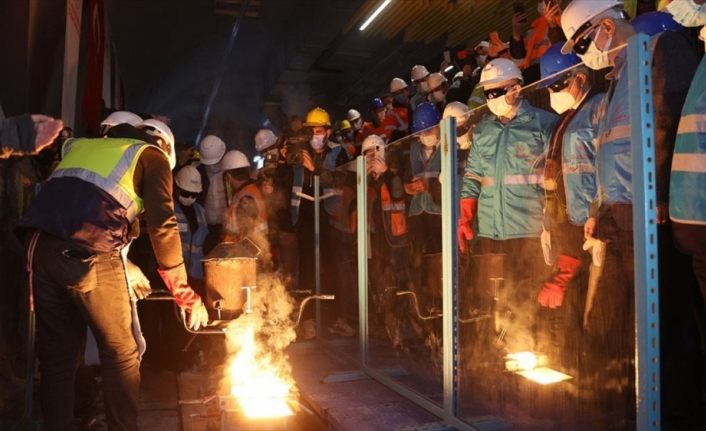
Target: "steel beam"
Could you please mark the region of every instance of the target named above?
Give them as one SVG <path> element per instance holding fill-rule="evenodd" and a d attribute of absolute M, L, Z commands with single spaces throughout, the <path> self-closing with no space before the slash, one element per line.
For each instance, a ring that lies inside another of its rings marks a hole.
<path fill-rule="evenodd" d="M 366 158 L 363 156 L 359 156 L 356 161 L 357 195 L 357 223 L 358 287 L 359 315 L 359 340 L 360 362 L 363 366 L 367 366 L 368 362 L 368 265 L 367 256 L 368 240 L 367 217 L 368 213 L 367 208 L 367 175 Z"/>
<path fill-rule="evenodd" d="M 458 253 L 457 238 L 455 234 L 458 217 L 458 200 L 456 194 L 457 177 L 456 172 L 456 120 L 451 116 L 440 123 L 440 130 L 441 172 L 440 178 L 442 187 L 442 254 L 443 258 L 442 271 L 443 276 L 442 289 L 443 378 L 444 410 L 447 416 L 457 416 L 457 320 L 457 263 Z"/>
<path fill-rule="evenodd" d="M 636 371 L 636 407 L 637 429 L 641 431 L 656 431 L 660 429 L 660 364 L 658 251 L 657 238 L 655 148 L 651 58 L 652 45 L 649 37 L 643 34 L 638 34 L 629 40 L 627 67 L 629 90 L 629 103 L 633 173 L 633 217 L 635 293 Z"/>

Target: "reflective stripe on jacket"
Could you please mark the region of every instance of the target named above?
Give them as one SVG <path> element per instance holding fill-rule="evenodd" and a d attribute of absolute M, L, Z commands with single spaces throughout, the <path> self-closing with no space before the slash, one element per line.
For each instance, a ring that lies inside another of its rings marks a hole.
<path fill-rule="evenodd" d="M 204 276 L 202 262 L 204 255 L 202 245 L 208 233 L 208 228 L 205 216 L 205 210 L 200 204 L 196 203 L 193 204 L 197 222 L 197 228 L 195 232 L 191 231 L 189 223 L 178 200 L 175 200 L 174 205 L 176 220 L 181 240 L 183 257 L 187 270 L 188 275 L 197 279 L 203 279 Z"/>
<path fill-rule="evenodd" d="M 694 77 L 685 102 L 677 134 L 672 162 L 669 199 L 669 211 L 671 220 L 685 224 L 706 225 L 706 56 L 701 61 Z"/>
<path fill-rule="evenodd" d="M 573 224 L 579 226 L 584 225 L 589 216 L 589 211 L 597 193 L 595 166 L 596 151 L 594 141 L 596 133 L 597 117 L 598 108 L 603 98 L 604 94 L 597 94 L 582 104 L 578 111 L 565 130 L 563 138 L 562 159 L 562 170 L 566 199 L 566 205 L 568 220 Z"/>
<path fill-rule="evenodd" d="M 101 139 L 70 139 L 65 142 L 62 151 L 62 160 L 49 179 L 70 177 L 79 178 L 98 187 L 109 195 L 125 209 L 128 220 L 131 224 L 143 209 L 142 199 L 136 194 L 134 189 L 133 178 L 138 158 L 147 145 L 141 141 L 129 139 L 106 138 Z M 97 146 L 100 146 L 100 158 L 96 153 Z"/>
<path fill-rule="evenodd" d="M 542 230 L 544 192 L 542 188 L 545 153 L 550 143 L 550 138 L 558 118 L 555 114 L 533 107 L 526 101 L 522 101 L 514 118 L 507 124 L 500 123 L 495 115 L 490 115 L 480 122 L 473 131 L 473 141 L 463 180 L 462 198 L 478 198 L 478 236 L 499 240 L 527 237 L 538 237 Z"/>

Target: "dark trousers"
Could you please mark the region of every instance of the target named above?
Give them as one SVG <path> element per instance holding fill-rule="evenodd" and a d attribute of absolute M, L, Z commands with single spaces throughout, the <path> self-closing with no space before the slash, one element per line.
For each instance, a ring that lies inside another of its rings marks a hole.
<path fill-rule="evenodd" d="M 41 376 L 40 395 L 45 430 L 63 431 L 71 428 L 73 420 L 75 375 L 83 349 L 87 325 L 91 328 L 97 341 L 100 357 L 106 415 L 110 430 L 137 430 L 137 407 L 140 381 L 138 348 L 131 329 L 130 302 L 122 260 L 117 252 L 90 256 L 75 249 L 70 242 L 42 234 L 35 249 L 32 265 L 38 336 L 38 350 Z"/>

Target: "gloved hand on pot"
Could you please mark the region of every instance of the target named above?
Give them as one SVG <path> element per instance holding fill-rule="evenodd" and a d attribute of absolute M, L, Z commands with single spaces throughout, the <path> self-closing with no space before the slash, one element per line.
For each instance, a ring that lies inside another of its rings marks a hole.
<path fill-rule="evenodd" d="M 183 263 L 171 269 L 158 269 L 158 272 L 167 287 L 174 297 L 177 304 L 182 310 L 182 312 L 188 313 L 188 326 L 196 331 L 199 327 L 204 326 L 208 323 L 208 313 L 199 296 L 188 284 L 185 265 Z"/>

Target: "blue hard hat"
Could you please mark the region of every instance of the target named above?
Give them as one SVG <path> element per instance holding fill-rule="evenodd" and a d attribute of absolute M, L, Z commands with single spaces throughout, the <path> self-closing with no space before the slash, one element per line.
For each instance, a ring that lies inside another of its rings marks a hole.
<path fill-rule="evenodd" d="M 433 104 L 428 102 L 424 102 L 417 106 L 413 113 L 413 118 L 411 132 L 416 133 L 429 128 L 438 124 L 441 118 L 441 116 L 439 112 Z"/>
<path fill-rule="evenodd" d="M 642 33 L 653 36 L 664 31 L 680 31 L 685 30 L 683 26 L 676 22 L 671 14 L 664 12 L 657 11 L 644 13 L 638 16 L 631 21 L 631 24 L 637 33 Z"/>
<path fill-rule="evenodd" d="M 562 46 L 564 45 L 564 42 L 559 42 L 552 45 L 542 56 L 540 60 L 541 79 L 544 80 L 553 75 L 553 77 L 544 81 L 539 84 L 538 88 L 545 88 L 551 85 L 563 77 L 559 72 L 566 70 L 578 64 L 582 63 L 582 61 L 573 51 L 565 55 L 561 53 Z"/>
<path fill-rule="evenodd" d="M 375 111 L 373 110 L 379 109 L 384 107 L 384 104 L 381 98 L 377 97 L 371 100 L 371 110 Z"/>

